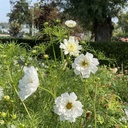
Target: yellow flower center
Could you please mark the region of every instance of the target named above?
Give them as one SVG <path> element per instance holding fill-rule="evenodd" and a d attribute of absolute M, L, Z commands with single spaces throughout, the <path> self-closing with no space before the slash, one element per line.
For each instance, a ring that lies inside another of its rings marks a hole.
<path fill-rule="evenodd" d="M 68 102 L 66 105 L 67 110 L 68 109 L 71 109 L 73 107 L 72 104 L 73 103 Z"/>
<path fill-rule="evenodd" d="M 69 44 L 68 47 L 69 52 L 74 52 L 76 49 L 75 45 L 71 44 Z"/>
<path fill-rule="evenodd" d="M 73 23 L 69 23 L 68 26 L 72 27 L 73 25 Z"/>
<path fill-rule="evenodd" d="M 87 67 L 88 66 L 88 62 L 84 60 L 84 61 L 81 62 L 81 64 L 83 67 Z"/>

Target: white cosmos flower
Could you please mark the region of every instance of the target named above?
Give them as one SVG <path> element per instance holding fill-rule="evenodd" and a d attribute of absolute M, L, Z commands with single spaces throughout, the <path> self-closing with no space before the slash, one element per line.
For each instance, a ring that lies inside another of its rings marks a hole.
<path fill-rule="evenodd" d="M 62 121 L 69 120 L 71 122 L 75 122 L 76 118 L 82 115 L 83 111 L 82 106 L 83 108 L 83 106 L 80 101 L 77 101 L 77 97 L 74 92 L 73 92 L 69 94 L 67 92 L 62 94 L 60 95 L 62 96 L 57 97 L 55 101 L 54 110 L 54 112 L 60 116 L 60 120 Z"/>
<path fill-rule="evenodd" d="M 75 27 L 76 26 L 76 22 L 72 20 L 67 20 L 65 23 L 65 25 L 71 28 Z"/>
<path fill-rule="evenodd" d="M 81 45 L 79 45 L 79 41 L 77 39 L 76 40 L 74 36 L 70 36 L 69 39 L 70 40 L 64 39 L 64 43 L 62 43 L 60 44 L 60 48 L 64 50 L 64 51 L 65 56 L 66 54 L 70 54 L 71 57 L 71 55 L 75 56 L 79 55 L 81 49 L 82 49 Z"/>
<path fill-rule="evenodd" d="M 76 75 L 82 74 L 82 77 L 85 78 L 89 78 L 91 72 L 94 74 L 98 69 L 97 65 L 99 64 L 98 59 L 97 58 L 93 58 L 93 54 L 87 52 L 86 55 L 82 54 L 80 55 L 76 58 L 75 59 L 74 63 L 72 64 L 72 68 L 74 68 L 74 71 Z"/>
<path fill-rule="evenodd" d="M 38 75 L 36 69 L 32 66 L 30 67 L 24 67 L 23 71 L 24 69 L 24 74 L 23 78 L 19 81 L 19 85 L 18 86 L 20 90 L 18 93 L 19 96 L 22 101 L 24 100 L 37 90 L 38 84 L 39 86 L 39 82 Z"/>
<path fill-rule="evenodd" d="M 0 85 L 0 101 L 4 95 L 3 89 Z"/>

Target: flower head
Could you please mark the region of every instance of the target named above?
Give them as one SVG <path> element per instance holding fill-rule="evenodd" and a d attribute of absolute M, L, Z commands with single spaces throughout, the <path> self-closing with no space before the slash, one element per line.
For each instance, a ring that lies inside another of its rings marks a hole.
<path fill-rule="evenodd" d="M 23 78 L 19 81 L 19 85 L 18 86 L 20 90 L 18 93 L 18 94 L 22 101 L 23 100 L 24 100 L 37 90 L 37 88 L 39 84 L 38 75 L 36 69 L 32 66 L 30 67 L 24 67 L 23 71 L 24 69 L 24 74 Z"/>
<path fill-rule="evenodd" d="M 80 101 L 77 101 L 77 97 L 74 92 L 73 92 L 69 94 L 67 92 L 62 94 L 60 95 L 62 96 L 57 97 L 56 101 L 55 99 L 54 112 L 60 116 L 60 120 L 62 121 L 69 120 L 71 122 L 75 122 L 76 118 L 82 115 L 83 111 L 82 106 L 83 108 L 83 106 Z"/>
<path fill-rule="evenodd" d="M 82 49 L 81 45 L 79 45 L 79 41 L 77 39 L 76 40 L 74 36 L 70 36 L 69 39 L 70 40 L 64 39 L 64 43 L 62 43 L 60 44 L 60 48 L 64 50 L 64 53 L 65 55 L 68 54 L 75 56 L 79 55 L 80 50 Z"/>
<path fill-rule="evenodd" d="M 0 101 L 4 95 L 3 89 L 0 85 Z"/>
<path fill-rule="evenodd" d="M 69 27 L 70 28 L 72 28 L 76 26 L 76 22 L 72 20 L 67 20 L 65 23 L 65 25 Z"/>
<path fill-rule="evenodd" d="M 93 58 L 93 55 L 92 54 L 87 52 L 86 55 L 82 54 L 76 58 L 75 59 L 74 63 L 72 64 L 72 68 L 74 68 L 74 71 L 76 75 L 82 74 L 83 78 L 88 78 L 89 77 L 91 72 L 94 73 L 98 70 L 97 66 L 99 63 L 97 58 Z"/>

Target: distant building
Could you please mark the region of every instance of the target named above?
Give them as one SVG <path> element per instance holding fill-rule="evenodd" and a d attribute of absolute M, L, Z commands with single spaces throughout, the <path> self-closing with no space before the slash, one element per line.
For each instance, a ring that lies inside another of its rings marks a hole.
<path fill-rule="evenodd" d="M 2 33 L 9 33 L 9 29 L 7 28 L 2 28 L 4 29 L 0 29 Z"/>

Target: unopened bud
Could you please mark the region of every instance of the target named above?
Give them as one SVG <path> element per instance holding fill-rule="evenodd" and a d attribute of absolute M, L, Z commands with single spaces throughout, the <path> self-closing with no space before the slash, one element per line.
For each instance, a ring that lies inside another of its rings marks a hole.
<path fill-rule="evenodd" d="M 44 26 L 48 26 L 49 24 L 50 23 L 46 22 L 45 21 Z"/>
<path fill-rule="evenodd" d="M 6 123 L 5 122 L 4 120 L 0 120 L 0 124 L 2 125 Z"/>
<path fill-rule="evenodd" d="M 58 23 L 60 23 L 60 20 L 58 19 L 55 21 Z"/>
<path fill-rule="evenodd" d="M 44 58 L 47 59 L 50 57 L 46 54 L 44 54 Z"/>
<path fill-rule="evenodd" d="M 4 96 L 4 100 L 9 101 L 10 100 L 10 96 L 6 95 Z"/>
<path fill-rule="evenodd" d="M 4 117 L 6 117 L 7 113 L 3 112 L 1 112 L 1 116 Z"/>
<path fill-rule="evenodd" d="M 36 50 L 32 50 L 32 53 L 36 53 L 37 51 Z"/>
<path fill-rule="evenodd" d="M 16 114 L 13 114 L 12 117 L 12 119 L 16 119 L 17 118 Z"/>

